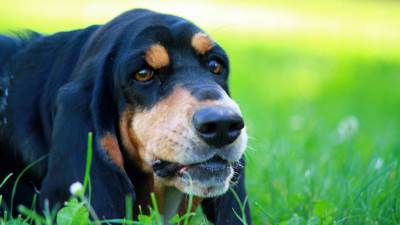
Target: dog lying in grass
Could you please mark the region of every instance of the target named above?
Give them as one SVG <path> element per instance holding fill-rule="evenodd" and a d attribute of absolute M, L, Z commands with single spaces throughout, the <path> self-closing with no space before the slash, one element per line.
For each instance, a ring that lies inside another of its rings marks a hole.
<path fill-rule="evenodd" d="M 0 162 L 0 175 L 4 177 L 11 172 L 16 173 L 41 157 L 49 156 L 33 166 L 20 182 L 13 203 L 29 205 L 35 190 L 39 192 L 39 204 L 42 208 L 47 200 L 52 208 L 59 206 L 70 197 L 69 188 L 72 183 L 83 180 L 86 162 L 86 139 L 88 132 L 93 132 L 93 156 L 90 173 L 91 185 L 91 205 L 100 218 L 122 218 L 125 214 L 125 199 L 127 195 L 133 199 L 135 217 L 139 212 L 139 205 L 144 211 L 150 203 L 150 193 L 155 192 L 160 210 L 167 222 L 174 214 L 185 212 L 187 195 L 194 195 L 193 210 L 200 204 L 208 219 L 215 224 L 242 224 L 233 211 L 239 212 L 245 198 L 243 155 L 247 140 L 245 126 L 238 106 L 229 96 L 228 83 L 229 66 L 227 54 L 212 38 L 195 25 L 181 18 L 145 10 L 135 10 L 124 13 L 105 25 L 46 36 L 33 33 L 22 39 L 0 36 L 1 107 Z M 1 191 L 6 201 L 10 202 L 11 185 L 3 187 Z M 249 208 L 245 206 L 245 216 L 250 224 Z"/>

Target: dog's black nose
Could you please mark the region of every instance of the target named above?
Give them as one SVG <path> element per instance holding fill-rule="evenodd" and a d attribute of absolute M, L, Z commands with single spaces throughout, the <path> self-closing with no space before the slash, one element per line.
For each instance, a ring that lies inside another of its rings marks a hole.
<path fill-rule="evenodd" d="M 196 129 L 199 136 L 208 144 L 217 147 L 221 147 L 230 144 L 236 140 L 244 126 L 244 122 L 241 116 L 232 109 L 225 107 L 218 106 L 216 107 L 210 107 L 204 108 L 196 112 L 193 117 L 193 124 Z"/>

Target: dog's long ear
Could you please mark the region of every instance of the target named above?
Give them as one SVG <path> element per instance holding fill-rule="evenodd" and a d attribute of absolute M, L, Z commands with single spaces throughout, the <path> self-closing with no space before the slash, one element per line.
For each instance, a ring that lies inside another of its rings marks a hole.
<path fill-rule="evenodd" d="M 119 122 L 118 107 L 114 97 L 112 69 L 114 65 L 114 58 L 119 45 L 119 38 L 127 21 L 121 16 L 95 30 L 84 45 L 79 58 L 71 75 L 72 81 L 64 85 L 58 92 L 56 102 L 56 109 L 52 118 L 54 118 L 48 169 L 48 173 L 42 185 L 42 199 L 48 198 L 51 202 L 62 202 L 67 199 L 70 194 L 68 188 L 74 182 L 83 180 L 86 158 L 86 144 L 88 132 L 92 131 L 94 135 L 92 168 L 90 173 L 92 192 L 92 199 L 91 203 L 98 216 L 108 218 L 114 218 L 123 217 L 125 212 L 124 208 L 126 195 L 134 195 L 132 183 L 123 168 L 123 160 L 117 137 L 117 127 Z"/>
<path fill-rule="evenodd" d="M 243 223 L 239 220 L 235 214 L 235 211 L 242 218 L 246 219 L 248 225 L 251 225 L 250 209 L 247 201 L 245 202 L 247 195 L 244 182 L 245 178 L 244 163 L 244 159 L 242 158 L 240 163 L 244 166 L 237 169 L 237 182 L 228 192 L 221 196 L 215 198 L 205 199 L 202 203 L 203 212 L 205 213 L 208 219 L 216 225 L 223 225 L 227 224 L 232 225 L 242 225 Z M 241 215 L 241 209 L 240 205 L 241 203 L 245 208 L 245 215 Z M 240 200 L 240 204 L 234 195 L 233 192 L 236 193 Z"/>
<path fill-rule="evenodd" d="M 92 196 L 91 203 L 98 216 L 102 218 L 120 218 L 124 216 L 125 208 L 124 210 L 125 196 L 128 195 L 134 197 L 133 188 L 127 176 L 122 169 L 118 166 L 107 156 L 105 147 L 102 143 L 103 134 L 102 127 L 94 124 L 99 122 L 100 118 L 95 118 L 90 111 L 91 97 L 92 96 L 93 84 L 89 79 L 85 81 L 72 82 L 62 87 L 58 93 L 53 127 L 51 148 L 49 158 L 48 172 L 42 185 L 41 194 L 41 200 L 42 204 L 47 198 L 51 204 L 56 202 L 61 203 L 68 199 L 70 195 L 69 190 L 70 185 L 77 181 L 83 182 L 86 162 L 87 135 L 89 131 L 94 131 L 93 152 L 93 156 L 90 175 Z M 116 134 L 111 133 L 107 133 L 111 137 Z"/>

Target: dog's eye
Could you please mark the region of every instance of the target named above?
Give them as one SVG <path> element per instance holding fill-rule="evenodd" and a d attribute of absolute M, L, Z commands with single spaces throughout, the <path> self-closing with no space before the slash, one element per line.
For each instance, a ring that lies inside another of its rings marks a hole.
<path fill-rule="evenodd" d="M 141 69 L 137 71 L 134 76 L 134 79 L 141 82 L 144 82 L 152 80 L 154 75 L 154 71 L 150 69 Z"/>
<path fill-rule="evenodd" d="M 221 63 L 216 60 L 213 59 L 208 62 L 208 67 L 210 71 L 211 72 L 218 75 L 222 73 L 223 69 L 224 69 Z"/>

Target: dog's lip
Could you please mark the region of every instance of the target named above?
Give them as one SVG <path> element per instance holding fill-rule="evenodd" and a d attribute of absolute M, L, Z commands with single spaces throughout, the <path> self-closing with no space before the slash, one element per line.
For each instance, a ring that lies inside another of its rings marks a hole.
<path fill-rule="evenodd" d="M 218 156 L 217 156 L 212 157 L 212 158 L 202 162 L 190 164 L 185 165 L 173 162 L 170 162 L 165 160 L 157 159 L 152 161 L 152 166 L 153 170 L 157 176 L 166 178 L 184 174 L 189 169 L 194 167 L 199 168 L 206 171 L 213 172 L 217 172 L 230 166 L 230 163 L 226 160 L 225 160 Z"/>

